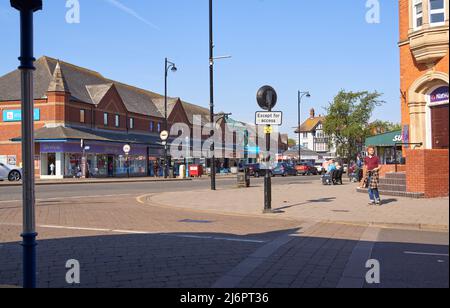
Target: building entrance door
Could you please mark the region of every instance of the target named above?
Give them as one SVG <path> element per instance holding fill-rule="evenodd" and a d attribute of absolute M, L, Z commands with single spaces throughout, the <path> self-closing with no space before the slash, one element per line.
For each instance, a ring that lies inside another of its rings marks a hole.
<path fill-rule="evenodd" d="M 442 105 L 434 107 L 431 107 L 431 112 L 432 134 L 432 149 L 449 149 L 449 106 L 447 103 L 446 105 Z"/>

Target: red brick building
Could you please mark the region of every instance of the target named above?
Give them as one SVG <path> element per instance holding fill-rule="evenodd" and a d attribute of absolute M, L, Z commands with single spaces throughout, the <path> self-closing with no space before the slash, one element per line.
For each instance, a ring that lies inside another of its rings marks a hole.
<path fill-rule="evenodd" d="M 82 165 L 87 167 L 87 174 L 92 177 L 108 177 L 135 176 L 153 176 L 156 164 L 160 166 L 164 151 L 159 136 L 164 127 L 164 96 L 105 78 L 99 73 L 45 56 L 38 59 L 35 64 L 36 70 L 34 75 L 35 123 L 35 159 L 36 175 L 42 179 L 53 178 L 76 177 L 80 175 Z M 20 71 L 16 70 L 0 78 L 0 162 L 12 165 L 21 165 L 21 114 Z M 168 130 L 176 123 L 181 123 L 189 128 L 191 136 L 190 145 L 193 145 L 194 116 L 198 116 L 202 125 L 209 123 L 209 109 L 185 102 L 178 98 L 168 98 Z M 205 158 L 188 158 L 188 163 L 208 165 Z M 225 147 L 235 147 L 236 145 L 217 144 L 215 148 L 225 152 Z M 127 157 L 123 150 L 124 145 L 131 145 L 131 151 Z M 228 158 L 223 158 L 220 164 L 229 167 L 230 163 Z M 209 136 L 200 136 L 199 141 L 205 140 Z M 222 130 L 224 130 L 224 121 L 222 120 Z"/>
<path fill-rule="evenodd" d="M 123 176 L 127 174 L 126 159 L 122 148 L 126 144 L 131 144 L 131 151 L 128 160 L 130 164 L 129 169 L 132 176 L 141 176 L 152 175 L 153 170 L 152 165 L 164 155 L 158 134 L 164 129 L 164 100 L 162 96 L 152 92 L 143 90 L 108 79 L 96 72 L 47 57 L 42 57 L 35 62 L 36 69 L 34 77 L 35 117 L 35 163 L 37 175 L 43 178 L 55 178 L 72 177 L 79 174 L 83 150 L 81 140 L 87 148 L 85 152 L 91 177 Z M 16 70 L 0 78 L 0 158 L 8 163 L 20 165 L 22 161 L 20 140 L 21 132 L 20 72 Z M 177 122 L 185 123 L 192 128 L 192 124 L 187 112 L 191 112 L 194 105 L 183 102 L 177 98 L 169 98 L 168 107 L 169 130 L 171 124 Z M 208 109 L 196 106 L 195 113 L 205 115 Z"/>
<path fill-rule="evenodd" d="M 404 147 L 406 159 L 406 173 L 407 191 L 423 193 L 427 197 L 448 196 L 449 184 L 449 85 L 449 0 L 400 0 L 400 35 L 401 85 L 402 99 L 401 103 L 403 132 L 403 141 L 407 143 L 415 143 L 422 144 L 422 146 L 413 145 Z"/>

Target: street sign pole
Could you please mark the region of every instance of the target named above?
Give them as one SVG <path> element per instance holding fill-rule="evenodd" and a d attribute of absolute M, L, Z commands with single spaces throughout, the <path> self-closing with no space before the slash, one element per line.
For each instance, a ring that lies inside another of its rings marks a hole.
<path fill-rule="evenodd" d="M 266 125 L 266 135 L 265 133 L 266 141 L 266 147 L 267 155 L 265 159 L 266 161 L 266 169 L 264 181 L 264 213 L 273 213 L 272 208 L 272 186 L 270 164 L 271 157 L 270 155 L 271 145 L 270 147 L 271 135 L 271 125 Z M 272 87 L 268 86 L 264 86 L 258 90 L 257 95 L 257 100 L 258 104 L 262 109 L 267 111 L 271 113 L 277 102 L 277 93 Z"/>
<path fill-rule="evenodd" d="M 35 59 L 33 55 L 33 13 L 42 9 L 42 0 L 11 0 L 10 3 L 12 7 L 20 11 L 21 43 L 21 54 L 19 58 L 20 62 L 19 70 L 21 71 L 21 90 L 22 96 L 21 100 L 22 106 L 22 150 L 23 172 L 23 232 L 20 236 L 24 239 L 22 243 L 23 249 L 23 288 L 36 288 L 36 240 L 37 234 L 35 230 L 35 194 L 34 161 L 34 112 L 33 79 L 34 63 Z"/>

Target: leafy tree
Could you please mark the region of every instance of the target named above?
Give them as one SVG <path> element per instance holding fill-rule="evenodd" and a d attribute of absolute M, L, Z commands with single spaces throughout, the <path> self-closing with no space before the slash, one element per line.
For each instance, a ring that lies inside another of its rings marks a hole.
<path fill-rule="evenodd" d="M 393 123 L 393 122 L 377 120 L 377 121 L 372 122 L 370 125 L 370 130 L 372 135 L 383 134 L 383 133 L 395 131 L 402 130 L 402 127 L 400 123 Z"/>
<path fill-rule="evenodd" d="M 297 141 L 294 139 L 289 139 L 288 142 L 288 147 L 291 148 L 296 146 L 297 145 Z"/>
<path fill-rule="evenodd" d="M 348 160 L 355 159 L 365 141 L 365 139 L 371 135 L 370 128 L 370 120 L 373 112 L 376 107 L 382 105 L 384 102 L 380 100 L 381 94 L 377 92 L 370 92 L 366 91 L 360 92 L 348 92 L 341 90 L 335 97 L 326 109 L 328 115 L 327 116 L 324 123 L 324 131 L 327 135 L 332 136 L 330 143 L 335 145 L 339 156 Z"/>

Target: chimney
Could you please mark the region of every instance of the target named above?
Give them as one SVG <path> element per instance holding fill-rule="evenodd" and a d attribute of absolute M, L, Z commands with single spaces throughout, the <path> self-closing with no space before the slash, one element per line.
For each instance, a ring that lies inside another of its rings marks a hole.
<path fill-rule="evenodd" d="M 315 118 L 315 110 L 313 107 L 310 111 L 310 118 L 313 119 Z"/>

